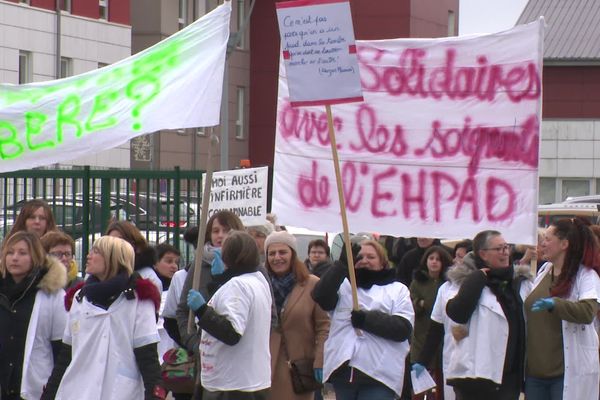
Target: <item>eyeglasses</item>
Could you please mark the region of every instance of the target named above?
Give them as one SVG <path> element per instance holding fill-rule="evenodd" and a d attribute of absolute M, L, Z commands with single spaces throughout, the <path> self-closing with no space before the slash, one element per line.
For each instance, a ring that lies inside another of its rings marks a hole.
<path fill-rule="evenodd" d="M 485 250 L 501 252 L 505 252 L 509 251 L 510 247 L 510 245 L 509 244 L 505 244 L 500 246 L 492 248 L 485 248 L 481 250 Z"/>
<path fill-rule="evenodd" d="M 61 259 L 63 257 L 68 258 L 66 259 L 72 258 L 72 253 L 70 252 L 60 252 L 56 251 L 58 252 L 51 252 L 48 254 L 57 258 L 57 259 Z"/>

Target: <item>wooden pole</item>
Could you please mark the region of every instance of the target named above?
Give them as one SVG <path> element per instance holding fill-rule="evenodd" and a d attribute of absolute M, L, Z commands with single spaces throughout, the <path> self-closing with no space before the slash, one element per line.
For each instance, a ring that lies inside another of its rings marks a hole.
<path fill-rule="evenodd" d="M 326 109 L 329 135 L 336 178 L 341 216 L 343 228 L 343 233 L 348 263 L 348 270 L 352 291 L 353 310 L 359 310 L 357 291 L 356 278 L 355 273 L 348 225 L 344 195 L 343 194 L 343 184 L 341 176 L 339 161 L 337 150 L 337 146 L 334 129 L 332 113 L 330 105 L 326 105 Z"/>
<path fill-rule="evenodd" d="M 219 142 L 218 137 L 211 133 L 207 158 L 206 177 L 204 183 L 202 198 L 202 204 L 199 230 L 195 255 L 194 272 L 192 287 L 192 289 L 199 290 L 200 283 L 202 259 L 204 250 L 204 240 L 206 233 L 207 218 L 209 204 L 213 171 L 213 150 Z M 190 335 L 195 333 L 195 317 L 194 313 L 190 308 L 189 312 L 188 325 L 187 330 Z"/>

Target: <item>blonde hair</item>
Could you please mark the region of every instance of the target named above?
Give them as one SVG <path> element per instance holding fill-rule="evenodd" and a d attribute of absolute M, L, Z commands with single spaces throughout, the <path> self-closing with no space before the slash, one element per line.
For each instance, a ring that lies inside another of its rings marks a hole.
<path fill-rule="evenodd" d="M 103 281 L 109 279 L 126 270 L 128 277 L 133 273 L 134 265 L 135 253 L 132 245 L 128 242 L 126 240 L 110 236 L 102 236 L 96 240 L 93 244 L 92 250 L 95 249 L 105 258 L 105 272 L 102 277 L 97 277 Z"/>
<path fill-rule="evenodd" d="M 379 258 L 381 263 L 384 268 L 385 269 L 390 267 L 389 261 L 386 250 L 385 249 L 378 241 L 370 239 L 366 240 L 362 240 L 364 241 L 360 242 L 360 246 L 371 246 L 375 251 Z"/>
<path fill-rule="evenodd" d="M 29 233 L 25 231 L 18 231 L 11 236 L 6 238 L 2 246 L 2 252 L 0 264 L 0 275 L 5 279 L 7 271 L 6 264 L 6 257 L 10 248 L 20 241 L 24 241 L 28 245 L 32 263 L 32 269 L 37 268 L 45 268 L 46 262 L 46 254 L 43 248 L 40 240 L 38 236 L 32 233 Z"/>

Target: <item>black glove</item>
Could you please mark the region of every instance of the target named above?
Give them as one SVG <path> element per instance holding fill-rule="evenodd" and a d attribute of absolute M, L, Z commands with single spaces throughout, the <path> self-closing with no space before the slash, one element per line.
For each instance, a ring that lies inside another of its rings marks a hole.
<path fill-rule="evenodd" d="M 363 329 L 365 322 L 367 313 L 363 310 L 353 310 L 351 313 L 351 323 L 353 327 L 359 329 Z"/>
<path fill-rule="evenodd" d="M 356 263 L 357 258 L 361 248 L 360 244 L 356 243 L 352 243 L 351 246 L 352 255 L 354 263 Z M 344 244 L 339 258 L 339 262 L 341 262 L 347 269 L 348 263 L 348 262 L 346 254 L 346 246 L 344 242 Z"/>

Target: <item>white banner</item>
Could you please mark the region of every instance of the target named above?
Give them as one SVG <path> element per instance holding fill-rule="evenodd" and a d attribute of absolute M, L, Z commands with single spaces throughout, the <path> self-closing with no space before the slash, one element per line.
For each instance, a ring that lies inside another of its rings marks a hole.
<path fill-rule="evenodd" d="M 107 67 L 64 79 L 23 85 L 0 84 L 0 172 L 31 168 L 65 161 L 115 147 L 136 136 L 164 129 L 175 129 L 218 125 L 219 121 L 226 47 L 229 35 L 230 2 L 226 2 L 189 26 L 146 50 Z"/>
<path fill-rule="evenodd" d="M 470 238 L 483 229 L 498 229 L 510 242 L 529 244 L 536 243 L 538 164 L 541 113 L 543 20 L 495 34 L 435 39 L 401 39 L 374 41 L 357 41 L 358 54 L 364 102 L 332 106 L 350 228 L 351 232 L 368 231 L 407 237 Z M 280 73 L 274 172 L 273 209 L 281 223 L 322 231 L 341 231 L 341 221 L 325 111 L 323 107 L 292 108 L 289 103 L 285 69 L 280 61 Z"/>
<path fill-rule="evenodd" d="M 212 180 L 208 217 L 221 210 L 228 210 L 239 216 L 245 226 L 260 225 L 264 225 L 266 221 L 268 171 L 268 167 L 260 167 L 258 168 L 252 168 L 222 171 L 213 173 Z M 202 179 L 206 179 L 206 174 L 203 174 Z"/>

